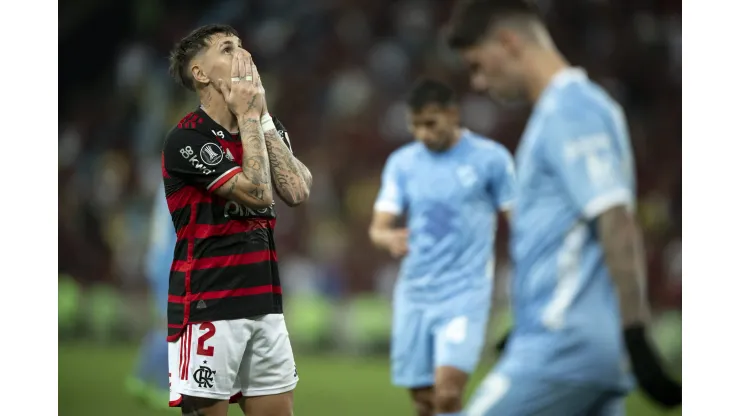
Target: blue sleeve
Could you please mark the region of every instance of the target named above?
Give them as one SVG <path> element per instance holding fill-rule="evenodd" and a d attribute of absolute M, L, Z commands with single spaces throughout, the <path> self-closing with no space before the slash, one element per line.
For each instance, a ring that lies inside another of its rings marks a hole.
<path fill-rule="evenodd" d="M 614 137 L 603 120 L 595 115 L 582 114 L 577 117 L 566 115 L 553 115 L 550 122 L 546 123 L 546 134 L 542 137 L 545 157 L 568 196 L 575 209 L 587 220 L 593 219 L 613 207 L 623 204 L 629 208 L 634 206 L 634 195 L 630 184 L 633 173 L 623 164 L 618 145 L 618 138 Z"/>
<path fill-rule="evenodd" d="M 492 164 L 492 174 L 491 181 L 492 195 L 494 200 L 494 204 L 498 211 L 506 211 L 511 209 L 514 203 L 516 174 L 513 158 L 507 149 L 502 146 L 497 146 L 494 160 Z"/>
<path fill-rule="evenodd" d="M 398 215 L 402 214 L 406 207 L 407 200 L 406 200 L 404 183 L 399 161 L 399 155 L 396 153 L 391 155 L 386 163 L 382 174 L 380 190 L 374 205 L 374 210 L 380 212 L 386 212 Z"/>
<path fill-rule="evenodd" d="M 150 237 L 150 241 L 147 256 L 147 275 L 150 280 L 169 279 L 169 273 L 174 253 L 174 249 L 176 242 L 176 235 L 169 210 L 167 204 L 163 185 L 155 197 L 154 206 L 151 222 Z"/>

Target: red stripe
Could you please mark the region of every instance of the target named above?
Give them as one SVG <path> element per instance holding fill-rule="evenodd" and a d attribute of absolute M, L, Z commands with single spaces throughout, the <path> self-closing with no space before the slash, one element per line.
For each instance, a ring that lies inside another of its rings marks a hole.
<path fill-rule="evenodd" d="M 275 251 L 271 250 L 264 250 L 253 252 L 233 255 L 210 257 L 196 259 L 189 261 L 173 261 L 171 271 L 186 272 L 186 294 L 190 292 L 190 272 L 193 270 L 199 270 L 215 268 L 221 268 L 252 264 L 268 261 L 277 261 L 277 255 Z M 192 258 L 190 254 L 192 252 L 190 248 L 192 239 L 189 242 L 189 253 L 188 258 Z"/>
<path fill-rule="evenodd" d="M 167 197 L 168 206 L 170 213 L 194 204 L 201 203 L 212 203 L 212 196 L 206 192 L 199 189 L 193 186 L 186 185 L 173 193 Z"/>
<path fill-rule="evenodd" d="M 182 227 L 179 231 L 177 237 L 180 239 L 185 238 L 186 229 L 195 239 L 200 239 L 217 236 L 224 236 L 252 231 L 259 229 L 274 229 L 275 225 L 275 219 L 257 219 L 248 221 L 240 220 L 231 220 L 224 224 L 219 224 L 215 225 L 209 224 L 191 224 L 187 227 Z"/>
<path fill-rule="evenodd" d="M 184 332 L 180 338 L 180 345 L 179 358 L 180 356 L 179 365 L 179 380 L 182 380 L 183 369 L 184 361 L 185 361 L 184 354 L 184 347 L 186 339 L 186 332 Z"/>
<path fill-rule="evenodd" d="M 182 328 L 182 325 L 180 324 L 167 324 L 168 328 Z"/>
<path fill-rule="evenodd" d="M 241 288 L 229 290 L 215 291 L 196 293 L 184 297 L 182 296 L 168 295 L 168 302 L 181 304 L 185 303 L 186 305 L 190 302 L 201 300 L 207 300 L 220 299 L 228 297 L 250 296 L 255 295 L 271 293 L 278 294 L 282 294 L 281 286 L 273 285 L 265 285 L 247 288 Z"/>
<path fill-rule="evenodd" d="M 208 189 L 210 192 L 214 192 L 220 187 L 223 185 L 230 179 L 242 171 L 241 167 L 237 167 L 237 168 L 229 172 L 216 182 L 211 185 Z"/>
<path fill-rule="evenodd" d="M 192 330 L 193 326 L 189 324 L 188 329 L 188 337 L 187 335 L 188 341 L 186 347 L 187 348 L 186 353 L 186 358 L 185 375 L 184 379 L 188 381 L 189 375 L 189 369 L 191 358 L 192 336 Z"/>

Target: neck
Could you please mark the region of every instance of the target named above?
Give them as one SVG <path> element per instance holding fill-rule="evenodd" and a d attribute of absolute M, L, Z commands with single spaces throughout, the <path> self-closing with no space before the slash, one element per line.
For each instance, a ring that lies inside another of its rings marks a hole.
<path fill-rule="evenodd" d="M 537 49 L 530 52 L 530 58 L 527 67 L 530 68 L 526 84 L 527 96 L 532 103 L 536 102 L 550 83 L 553 77 L 559 72 L 570 65 L 561 54 L 556 50 L 547 48 L 548 49 Z"/>
<path fill-rule="evenodd" d="M 206 114 L 214 121 L 225 129 L 230 133 L 235 133 L 239 130 L 236 118 L 229 109 L 222 94 L 216 92 L 210 85 L 199 91 L 201 106 Z"/>

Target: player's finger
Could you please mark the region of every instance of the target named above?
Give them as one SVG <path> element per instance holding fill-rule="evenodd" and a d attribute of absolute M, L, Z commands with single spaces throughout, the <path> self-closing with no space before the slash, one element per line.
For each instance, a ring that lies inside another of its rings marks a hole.
<path fill-rule="evenodd" d="M 224 97 L 228 97 L 229 93 L 229 91 L 226 81 L 225 83 L 222 79 L 218 79 L 216 82 L 216 86 L 219 91 L 221 92 Z"/>
<path fill-rule="evenodd" d="M 256 85 L 256 76 L 253 65 L 253 61 L 251 55 L 247 54 L 246 55 L 246 63 L 245 61 L 246 67 L 246 76 L 248 80 L 249 80 L 251 76 L 251 82 Z"/>
<path fill-rule="evenodd" d="M 231 77 L 232 78 L 238 78 L 239 76 L 239 62 L 238 60 L 239 54 L 235 54 L 233 55 L 232 56 Z"/>
<path fill-rule="evenodd" d="M 245 77 L 248 81 L 248 71 L 249 73 L 248 66 L 248 58 L 242 50 L 239 54 L 240 59 L 239 62 L 239 69 L 240 77 L 244 79 Z"/>

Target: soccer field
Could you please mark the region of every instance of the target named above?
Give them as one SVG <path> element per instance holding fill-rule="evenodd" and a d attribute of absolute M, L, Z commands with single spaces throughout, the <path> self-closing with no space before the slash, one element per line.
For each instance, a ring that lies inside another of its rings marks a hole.
<path fill-rule="evenodd" d="M 333 357 L 308 356 L 297 354 L 298 369 L 301 379 L 295 395 L 295 415 L 300 416 L 375 416 L 412 415 L 412 410 L 405 391 L 390 386 L 387 360 L 376 358 L 349 359 Z M 61 345 L 59 349 L 59 415 L 64 416 L 137 416 L 178 415 L 178 411 L 153 411 L 143 407 L 125 393 L 123 383 L 135 360 L 136 347 L 69 346 Z M 633 395 L 628 402 L 627 415 L 638 416 L 680 415 L 681 411 L 663 412 L 654 408 L 637 395 Z M 475 387 L 490 365 L 485 363 L 475 378 L 470 390 Z M 240 414 L 237 406 L 232 406 L 231 416 Z"/>

